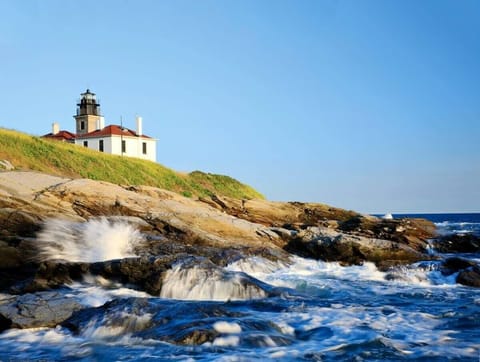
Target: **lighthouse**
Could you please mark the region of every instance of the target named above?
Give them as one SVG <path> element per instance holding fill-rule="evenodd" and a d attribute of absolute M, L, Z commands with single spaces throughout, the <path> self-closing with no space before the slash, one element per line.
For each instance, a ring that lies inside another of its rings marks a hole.
<path fill-rule="evenodd" d="M 74 117 L 76 121 L 76 134 L 81 135 L 89 133 L 104 128 L 104 119 L 101 114 L 99 101 L 98 103 L 95 93 L 92 93 L 88 88 L 86 92 L 81 94 L 81 97 L 77 104 L 77 109 L 76 114 Z"/>

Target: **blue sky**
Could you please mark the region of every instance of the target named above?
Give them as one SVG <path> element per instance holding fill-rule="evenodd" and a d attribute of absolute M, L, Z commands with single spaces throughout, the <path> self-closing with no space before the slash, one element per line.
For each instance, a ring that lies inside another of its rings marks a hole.
<path fill-rule="evenodd" d="M 476 0 L 447 1 L 437 0 L 249 1 L 100 1 L 0 0 L 0 126 L 38 135 L 49 133 L 52 121 L 59 121 L 62 129 L 73 130 L 76 99 L 88 87 L 99 96 L 107 124 L 118 123 L 123 116 L 124 124 L 133 128 L 135 114 L 143 116 L 145 133 L 158 139 L 158 162 L 180 171 L 200 170 L 230 175 L 255 187 L 272 200 L 316 201 L 363 212 L 480 212 L 480 2 Z"/>

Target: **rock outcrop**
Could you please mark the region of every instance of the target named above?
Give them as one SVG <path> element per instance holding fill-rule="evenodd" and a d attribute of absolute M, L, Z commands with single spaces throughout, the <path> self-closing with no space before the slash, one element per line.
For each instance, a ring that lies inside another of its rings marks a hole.
<path fill-rule="evenodd" d="M 432 244 L 435 250 L 442 253 L 480 253 L 480 237 L 471 233 L 463 233 L 461 234 L 453 234 L 445 235 L 441 237 L 435 239 Z"/>
<path fill-rule="evenodd" d="M 292 239 L 286 247 L 286 250 L 304 257 L 318 259 L 326 261 L 338 261 L 345 265 L 360 264 L 366 261 L 374 262 L 380 267 L 384 269 L 396 264 L 403 263 L 411 263 L 430 258 L 423 253 L 405 244 L 384 239 L 370 238 L 364 236 L 347 234 L 331 229 L 320 227 L 310 227 L 298 233 L 296 238 Z"/>
<path fill-rule="evenodd" d="M 69 179 L 31 172 L 0 172 L 0 288 L 18 293 L 55 288 L 88 272 L 132 284 L 153 294 L 158 292 L 158 281 L 151 276 L 162 272 L 171 267 L 171 261 L 180 255 L 204 257 L 220 267 L 247 255 L 260 255 L 273 260 L 287 260 L 291 253 L 319 259 L 339 261 L 345 264 L 354 264 L 371 261 L 383 266 L 426 259 L 426 240 L 434 236 L 434 225 L 424 220 L 385 220 L 320 204 L 292 202 L 286 203 L 257 200 L 239 200 L 215 196 L 198 200 L 190 199 L 168 191 L 146 186 L 122 186 L 86 179 Z M 72 263 L 57 261 L 46 262 L 38 259 L 37 234 L 50 219 L 59 219 L 82 223 L 97 217 L 118 218 L 135 225 L 142 233 L 142 241 L 136 247 L 135 254 L 142 257 L 106 263 Z"/>

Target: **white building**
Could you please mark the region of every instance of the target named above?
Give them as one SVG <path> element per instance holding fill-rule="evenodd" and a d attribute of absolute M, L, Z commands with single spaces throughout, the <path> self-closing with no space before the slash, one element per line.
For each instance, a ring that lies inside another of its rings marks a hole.
<path fill-rule="evenodd" d="M 140 158 L 156 162 L 156 140 L 148 136 L 142 135 L 137 128 L 136 132 L 127 128 L 116 125 L 109 125 L 109 126 L 75 137 L 75 144 L 81 145 L 88 148 L 111 154 Z M 137 117 L 137 125 L 142 123 L 141 117 Z"/>
<path fill-rule="evenodd" d="M 156 162 L 156 139 L 143 134 L 142 117 L 136 117 L 136 131 L 117 125 L 112 125 L 104 126 L 104 118 L 100 113 L 100 105 L 97 101 L 96 96 L 88 88 L 86 92 L 81 94 L 81 98 L 77 104 L 77 111 L 74 117 L 76 121 L 76 135 L 66 131 L 60 131 L 58 123 L 54 123 L 52 127 L 52 132 L 42 137 L 45 137 L 70 142 L 102 152 L 111 154 L 144 159 Z"/>

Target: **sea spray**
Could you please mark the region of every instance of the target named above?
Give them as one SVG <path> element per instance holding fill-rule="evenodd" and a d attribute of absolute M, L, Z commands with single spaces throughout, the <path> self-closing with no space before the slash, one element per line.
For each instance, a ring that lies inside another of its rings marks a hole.
<path fill-rule="evenodd" d="M 39 251 L 39 260 L 64 260 L 74 262 L 96 262 L 129 257 L 134 256 L 133 248 L 141 239 L 140 234 L 134 227 L 123 221 L 110 221 L 105 218 L 99 218 L 80 223 L 57 219 L 48 220 L 41 231 L 37 234 L 37 244 Z"/>

